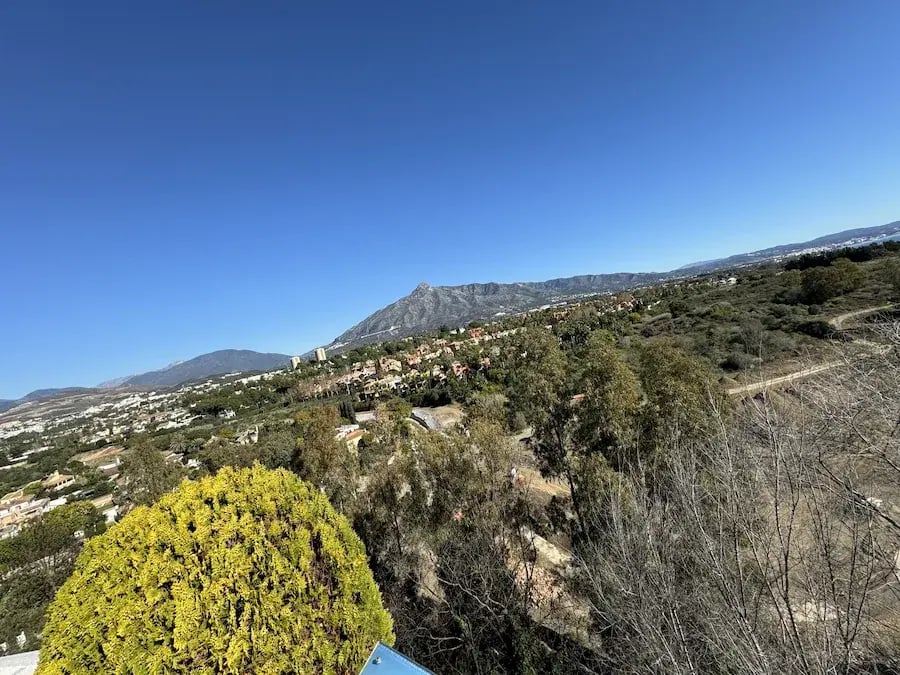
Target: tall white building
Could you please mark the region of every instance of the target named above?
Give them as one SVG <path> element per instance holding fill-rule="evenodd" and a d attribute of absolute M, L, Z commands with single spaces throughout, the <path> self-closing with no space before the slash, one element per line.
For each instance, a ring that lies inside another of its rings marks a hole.
<path fill-rule="evenodd" d="M 316 348 L 315 352 L 316 362 L 324 362 L 327 358 L 325 349 L 321 347 Z"/>

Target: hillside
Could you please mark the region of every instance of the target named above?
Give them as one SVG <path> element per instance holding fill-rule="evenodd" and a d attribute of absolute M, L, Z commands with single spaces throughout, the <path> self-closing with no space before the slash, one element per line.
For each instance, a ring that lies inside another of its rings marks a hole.
<path fill-rule="evenodd" d="M 262 353 L 249 350 L 220 350 L 198 356 L 189 360 L 176 363 L 161 369 L 131 376 L 117 382 L 118 386 L 152 386 L 156 387 L 171 386 L 194 380 L 235 372 L 264 371 L 287 366 L 291 356 L 275 353 Z"/>
<path fill-rule="evenodd" d="M 397 526 L 409 544 L 439 563 L 440 577 L 399 577 L 379 562 L 381 588 L 403 612 L 411 590 L 423 589 L 422 604 L 396 617 L 400 646 L 410 653 L 427 655 L 432 636 L 458 629 L 458 613 L 447 611 L 432 589 L 485 595 L 496 607 L 526 607 L 512 629 L 551 637 L 560 648 L 551 653 L 537 640 L 535 652 L 548 661 L 524 672 L 607 672 L 614 653 L 591 586 L 565 584 L 577 570 L 612 559 L 608 595 L 634 630 L 615 646 L 622 651 L 639 639 L 657 606 L 635 605 L 632 582 L 653 590 L 644 597 L 685 597 L 671 606 L 681 612 L 700 597 L 704 631 L 718 636 L 726 614 L 764 610 L 773 623 L 759 627 L 762 645 L 784 636 L 765 581 L 783 573 L 783 559 L 798 560 L 797 579 L 814 579 L 812 593 L 799 581 L 783 602 L 809 608 L 820 588 L 836 588 L 862 609 L 859 621 L 871 635 L 893 637 L 898 614 L 895 567 L 898 482 L 888 453 L 898 408 L 896 316 L 887 311 L 900 296 L 900 244 L 807 257 L 801 272 L 787 262 L 737 270 L 735 282 L 717 283 L 733 273 L 684 278 L 667 287 L 649 282 L 634 292 L 634 305 L 623 311 L 620 297 L 587 297 L 532 312 L 524 332 L 518 315 L 486 327 L 483 335 L 425 336 L 410 344 L 388 343 L 349 353 L 329 364 L 307 363 L 277 379 L 224 377 L 191 388 L 119 387 L 55 397 L 0 414 L 0 495 L 43 481 L 54 467 L 89 467 L 59 497 L 103 502 L 106 517 L 119 517 L 137 479 L 162 493 L 191 471 L 195 477 L 250 463 L 292 468 L 349 512 L 375 561 L 405 560 L 384 534 Z M 24 582 L 47 553 L 42 540 L 19 531 L 7 548 L 27 551 L 7 572 L 0 596 L 7 606 L 35 606 L 35 612 L 10 614 L 8 632 L 41 638 L 50 592 L 33 601 Z M 523 300 L 611 284 L 640 284 L 648 278 L 622 274 L 614 278 L 583 277 L 514 286 Z M 390 470 L 392 479 L 450 492 L 444 500 L 397 500 L 389 490 L 359 490 Z M 662 450 L 670 454 L 651 471 L 678 492 L 677 508 L 659 510 L 641 460 Z M 509 289 L 487 284 L 447 293 L 423 285 L 413 294 L 415 303 L 505 294 Z M 587 482 L 597 475 L 621 489 L 581 492 L 545 471 L 559 457 L 569 458 L 573 479 Z M 136 479 L 133 461 L 107 476 L 124 450 L 130 457 L 155 456 L 160 473 Z M 784 514 L 803 504 L 791 541 L 781 546 L 773 504 Z M 509 595 L 512 564 L 541 582 L 541 591 Z M 595 446 L 598 427 L 622 424 L 620 454 Z M 809 643 L 776 648 L 768 658 L 786 660 L 751 672 L 794 672 L 781 666 Z M 677 535 L 676 569 L 643 573 L 640 560 L 672 561 L 672 533 Z M 748 589 L 749 602 L 733 607 L 740 594 L 709 591 L 709 578 Z M 831 615 L 804 610 L 803 630 L 831 630 Z M 362 464 L 352 449 L 363 436 L 380 454 Z M 748 561 L 746 575 L 728 559 L 708 555 L 711 545 Z M 783 437 L 799 440 L 782 462 L 770 461 Z M 545 423 L 548 402 L 579 402 L 554 407 L 555 428 Z M 837 273 L 825 284 L 806 285 L 829 268 Z M 777 558 L 752 547 L 774 541 Z M 404 402 L 377 412 L 371 408 L 396 397 Z M 698 523 L 711 523 L 709 536 L 695 537 Z M 608 547 L 610 522 L 622 546 Z M 726 633 L 728 650 L 744 632 Z M 295 461 L 300 437 L 305 465 Z M 478 663 L 468 662 L 459 675 L 477 670 Z M 724 511 L 730 519 L 728 527 L 716 527 Z M 842 582 L 856 569 L 857 586 Z M 363 428 L 343 426 L 342 415 Z M 67 538 L 73 555 L 81 543 Z"/>
<path fill-rule="evenodd" d="M 52 388 L 35 390 L 18 399 L 10 400 L 4 399 L 0 401 L 0 412 L 3 412 L 23 403 L 50 398 L 55 396 L 89 392 L 92 388 L 78 387 L 68 387 L 66 388 Z"/>
<path fill-rule="evenodd" d="M 336 338 L 328 347 L 334 349 L 377 341 L 400 338 L 438 328 L 442 325 L 454 327 L 476 320 L 486 320 L 527 310 L 579 295 L 623 291 L 673 278 L 706 273 L 770 261 L 814 251 L 864 245 L 878 241 L 900 237 L 900 220 L 883 226 L 852 229 L 799 243 L 781 245 L 725 258 L 699 262 L 666 273 L 620 273 L 576 276 L 539 282 L 499 283 L 478 283 L 455 286 L 432 286 L 422 282 L 408 295 L 377 311 Z"/>

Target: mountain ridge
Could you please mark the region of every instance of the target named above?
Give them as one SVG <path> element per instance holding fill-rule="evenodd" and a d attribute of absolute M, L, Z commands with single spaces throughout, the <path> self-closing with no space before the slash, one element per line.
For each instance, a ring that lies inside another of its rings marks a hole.
<path fill-rule="evenodd" d="M 875 243 L 880 240 L 900 238 L 900 221 L 895 221 L 884 225 L 861 228 L 854 228 L 821 236 L 804 242 L 778 245 L 747 253 L 738 254 L 718 259 L 697 262 L 678 268 L 673 271 L 712 270 L 730 266 L 738 266 L 771 260 L 781 257 L 799 255 L 817 249 L 864 245 Z"/>
<path fill-rule="evenodd" d="M 622 273 L 595 275 L 581 275 L 538 282 L 522 282 L 502 283 L 494 282 L 474 283 L 455 286 L 432 286 L 422 282 L 408 295 L 375 312 L 340 335 L 327 347 L 332 349 L 382 339 L 400 338 L 446 325 L 454 327 L 476 320 L 488 320 L 548 304 L 577 295 L 617 291 L 659 281 L 666 275 L 658 273 Z"/>
<path fill-rule="evenodd" d="M 186 382 L 234 372 L 264 371 L 287 366 L 291 357 L 285 354 L 275 353 L 265 353 L 248 350 L 225 349 L 202 354 L 184 361 L 177 361 L 159 369 L 111 381 L 119 383 L 115 386 L 174 386 Z"/>
<path fill-rule="evenodd" d="M 422 281 L 411 293 L 376 311 L 337 337 L 327 347 L 333 351 L 381 340 L 402 338 L 420 332 L 436 329 L 442 325 L 457 326 L 476 320 L 485 320 L 523 311 L 580 295 L 626 291 L 650 283 L 766 262 L 817 250 L 862 245 L 900 237 L 900 220 L 885 225 L 852 229 L 826 235 L 804 242 L 780 245 L 718 259 L 698 262 L 666 272 L 589 274 L 558 278 L 540 282 L 474 283 L 455 286 L 432 286 Z"/>
<path fill-rule="evenodd" d="M 328 345 L 327 349 L 340 350 L 370 342 L 400 338 L 446 325 L 459 326 L 474 320 L 487 320 L 584 295 L 630 290 L 647 284 L 752 265 L 818 250 L 857 246 L 892 239 L 900 239 L 900 220 L 885 225 L 850 229 L 818 237 L 805 242 L 780 245 L 718 259 L 698 262 L 666 272 L 586 274 L 534 282 L 482 282 L 451 286 L 433 286 L 423 280 L 408 295 L 376 311 L 344 332 Z M 263 371 L 287 366 L 291 356 L 284 354 L 227 349 L 207 353 L 148 372 L 116 378 L 99 384 L 96 389 L 134 386 L 167 387 L 234 372 Z M 0 413 L 28 401 L 81 391 L 92 391 L 88 386 L 36 390 L 18 399 L 0 399 Z"/>
<path fill-rule="evenodd" d="M 71 387 L 35 390 L 18 399 L 0 399 L 0 412 L 4 412 L 24 403 L 61 395 L 94 391 L 98 389 L 110 389 L 130 387 L 171 387 L 195 380 L 199 380 L 235 372 L 264 371 L 288 366 L 291 357 L 285 354 L 256 352 L 251 350 L 226 349 L 203 354 L 184 361 L 177 361 L 159 369 L 113 379 L 99 384 L 94 387 Z"/>

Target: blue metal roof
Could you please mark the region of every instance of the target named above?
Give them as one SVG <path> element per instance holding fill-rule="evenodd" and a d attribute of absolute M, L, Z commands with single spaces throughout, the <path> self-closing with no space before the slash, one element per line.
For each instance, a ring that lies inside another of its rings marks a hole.
<path fill-rule="evenodd" d="M 420 666 L 393 649 L 379 642 L 373 650 L 359 675 L 434 675 L 430 671 Z"/>

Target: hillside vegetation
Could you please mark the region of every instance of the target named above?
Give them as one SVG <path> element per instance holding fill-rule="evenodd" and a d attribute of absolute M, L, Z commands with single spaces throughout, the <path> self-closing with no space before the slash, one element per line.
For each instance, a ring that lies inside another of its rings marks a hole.
<path fill-rule="evenodd" d="M 789 262 L 680 280 L 621 294 L 593 296 L 453 332 L 446 326 L 429 333 L 355 348 L 324 363 L 305 363 L 295 372 L 245 378 L 186 392 L 177 401 L 193 420 L 183 429 L 154 428 L 122 438 L 124 460 L 113 497 L 123 521 L 86 543 L 86 552 L 163 535 L 170 527 L 137 527 L 149 514 L 176 507 L 181 496 L 207 487 L 176 487 L 185 476 L 210 487 L 242 466 L 289 470 L 314 487 L 352 527 L 394 627 L 397 648 L 438 673 L 612 672 L 875 673 L 900 668 L 900 465 L 895 428 L 900 415 L 900 328 L 893 308 L 900 292 L 898 246 L 888 244 L 807 256 Z M 69 566 L 42 577 L 34 563 L 46 559 L 33 534 L 16 543 L 0 583 L 3 607 L 41 606 L 64 579 L 82 543 L 64 528 L 51 551 Z M 79 472 L 79 491 L 104 484 L 71 457 L 88 449 L 77 437 L 61 437 L 25 465 L 3 473 L 9 488 L 55 467 Z M 24 629 L 30 640 L 78 640 L 65 618 L 78 604 L 75 581 L 63 586 L 46 629 L 38 613 L 6 622 L 4 638 Z M 275 651 L 254 652 L 239 638 L 215 638 L 216 672 L 245 672 L 242 667 L 290 673 Z M 444 405 L 457 412 L 458 424 L 432 425 L 412 405 Z M 155 628 L 165 645 L 177 614 L 164 591 Z M 284 588 L 302 568 L 261 572 L 257 582 Z M 177 529 L 184 546 L 205 546 L 205 530 Z M 43 440 L 25 436 L 6 443 L 9 457 Z M 257 491 L 240 483 L 227 503 L 257 500 Z M 303 608 L 281 603 L 285 621 L 306 621 Z M 177 555 L 165 564 L 171 579 L 189 572 Z M 151 599 L 144 588 L 127 602 L 146 610 Z M 208 618 L 210 635 L 231 623 L 224 616 Z M 87 562 L 75 572 L 87 585 Z"/>

